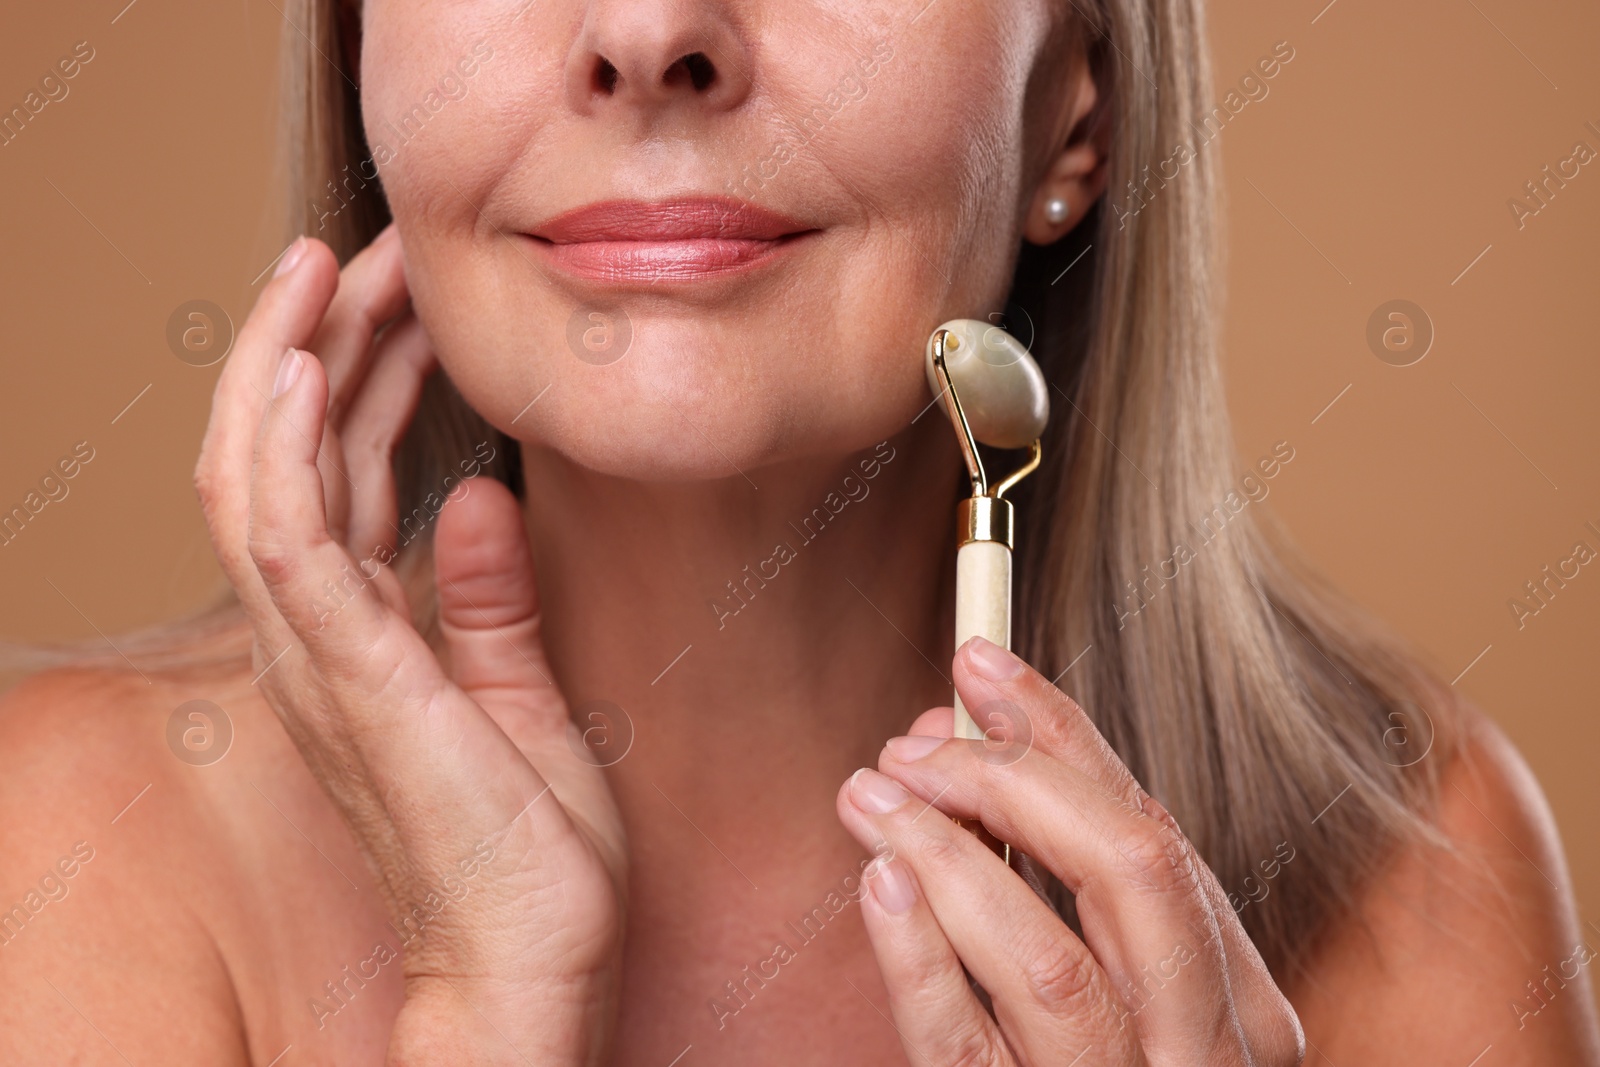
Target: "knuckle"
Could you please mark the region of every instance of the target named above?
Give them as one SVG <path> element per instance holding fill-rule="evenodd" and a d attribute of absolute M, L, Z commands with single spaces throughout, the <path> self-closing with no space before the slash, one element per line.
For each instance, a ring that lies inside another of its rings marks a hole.
<path fill-rule="evenodd" d="M 962 1027 L 951 1034 L 939 1062 L 945 1063 L 952 1067 L 1000 1067 L 1008 1061 L 997 1046 L 992 1036 L 981 1022 L 975 1022 L 971 1025 Z"/>
<path fill-rule="evenodd" d="M 1021 970 L 1026 989 L 1039 1005 L 1052 1015 L 1075 1013 L 1095 989 L 1096 965 L 1089 954 L 1062 938 L 1051 938 L 1025 956 Z"/>
<path fill-rule="evenodd" d="M 373 298 L 367 288 L 353 288 L 347 275 L 340 278 L 341 299 L 336 299 L 324 320 L 322 336 L 317 341 L 331 351 L 345 351 L 364 350 L 371 342 L 381 324 L 377 322 L 367 301 Z"/>
<path fill-rule="evenodd" d="M 1142 815 L 1133 819 L 1130 830 L 1123 836 L 1120 850 L 1127 866 L 1130 879 L 1136 887 L 1163 894 L 1190 896 L 1200 893 L 1203 885 L 1198 858 L 1183 835 L 1163 820 Z"/>
<path fill-rule="evenodd" d="M 222 481 L 209 457 L 203 454 L 192 473 L 193 486 L 203 510 L 208 517 L 215 511 L 223 498 L 224 489 Z"/>
<path fill-rule="evenodd" d="M 370 426 L 352 426 L 342 436 L 344 447 L 352 463 L 375 469 L 382 469 L 390 464 L 398 439 L 398 431 L 388 427 Z"/>
<path fill-rule="evenodd" d="M 1277 1002 L 1268 1014 L 1268 1019 L 1264 1026 L 1267 1032 L 1263 1037 L 1251 1042 L 1257 1062 L 1272 1067 L 1300 1067 L 1308 1053 L 1304 1031 L 1297 1014 L 1286 997 L 1275 989 Z"/>
<path fill-rule="evenodd" d="M 299 572 L 298 555 L 281 540 L 263 535 L 259 529 L 252 527 L 248 541 L 248 549 L 250 557 L 265 583 L 271 588 L 280 588 L 294 581 Z"/>
<path fill-rule="evenodd" d="M 940 815 L 940 819 L 933 827 L 918 833 L 910 842 L 908 851 L 915 854 L 921 864 L 932 870 L 948 870 L 958 868 L 968 862 L 966 852 L 963 847 L 964 842 L 956 835 L 967 833 L 946 817 Z M 929 822 L 939 812 L 933 812 L 928 816 Z"/>
<path fill-rule="evenodd" d="M 224 478 L 213 464 L 203 456 L 193 474 L 194 487 L 216 556 L 224 571 L 232 578 L 238 578 L 240 565 L 244 563 L 245 553 L 239 543 L 238 526 L 235 515 L 229 510 L 229 499 Z"/>
<path fill-rule="evenodd" d="M 949 986 L 953 965 L 950 960 L 932 951 L 920 951 L 908 954 L 903 963 L 903 981 L 907 988 L 923 991 L 942 990 Z M 964 994 L 965 983 L 963 979 L 959 984 Z M 940 995 L 940 1001 L 948 999 Z"/>
<path fill-rule="evenodd" d="M 1046 694 L 1054 713 L 1052 718 L 1058 730 L 1062 731 L 1064 736 L 1072 736 L 1095 728 L 1092 720 L 1086 710 L 1073 698 L 1051 685 L 1054 695 Z"/>

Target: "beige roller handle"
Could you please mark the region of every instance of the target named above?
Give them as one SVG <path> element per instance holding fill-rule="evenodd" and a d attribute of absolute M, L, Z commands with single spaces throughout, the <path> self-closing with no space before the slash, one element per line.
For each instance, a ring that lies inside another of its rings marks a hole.
<path fill-rule="evenodd" d="M 1005 648 L 1010 648 L 1011 549 L 1001 541 L 970 541 L 958 548 L 956 598 L 956 649 L 973 636 L 981 636 Z M 959 738 L 981 739 L 985 736 L 983 728 L 972 720 L 958 692 L 954 698 L 955 720 L 954 735 Z"/>

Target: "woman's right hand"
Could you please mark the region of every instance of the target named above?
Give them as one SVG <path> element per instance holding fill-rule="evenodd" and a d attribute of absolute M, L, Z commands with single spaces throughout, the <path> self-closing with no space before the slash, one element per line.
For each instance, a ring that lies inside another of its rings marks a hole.
<path fill-rule="evenodd" d="M 545 659 L 531 558 L 518 502 L 500 482 L 480 477 L 454 492 L 435 522 L 435 566 L 448 671 L 415 628 L 404 590 L 391 567 L 397 501 L 390 460 L 435 362 L 429 341 L 409 305 L 400 239 L 392 226 L 341 270 L 327 245 L 304 238 L 290 249 L 241 330 L 219 383 L 195 478 L 215 549 L 252 622 L 258 685 L 366 854 L 397 930 L 412 936 L 404 948 L 405 1000 L 390 1040 L 390 1064 L 593 1064 L 604 1058 L 618 994 L 627 864 L 623 825 L 597 759 L 588 759 Z M 493 1045 L 481 1041 L 485 1021 L 501 1036 Z"/>

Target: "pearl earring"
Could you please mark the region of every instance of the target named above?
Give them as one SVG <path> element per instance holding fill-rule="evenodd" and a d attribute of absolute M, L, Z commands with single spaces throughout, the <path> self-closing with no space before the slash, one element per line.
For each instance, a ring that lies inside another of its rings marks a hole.
<path fill-rule="evenodd" d="M 1045 211 L 1048 221 L 1053 224 L 1060 224 L 1067 219 L 1069 212 L 1068 202 L 1062 198 L 1051 198 L 1046 204 Z"/>

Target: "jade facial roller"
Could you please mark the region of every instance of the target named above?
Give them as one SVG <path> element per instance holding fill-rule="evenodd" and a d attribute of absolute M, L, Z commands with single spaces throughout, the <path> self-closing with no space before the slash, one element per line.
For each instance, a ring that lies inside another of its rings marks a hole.
<path fill-rule="evenodd" d="M 1042 435 L 1049 413 L 1047 386 L 1040 368 L 1024 346 L 1007 332 L 991 324 L 974 320 L 951 320 L 933 331 L 926 348 L 926 367 L 930 385 L 951 422 L 971 481 L 972 495 L 959 503 L 956 605 L 956 648 L 973 636 L 982 636 L 1002 647 L 1010 648 L 1011 556 L 1013 545 L 1013 506 L 1002 495 L 1039 466 Z M 1022 466 L 992 485 L 977 446 L 1005 450 L 1029 450 Z M 970 716 L 958 692 L 954 698 L 956 738 L 983 739 L 986 731 Z"/>

